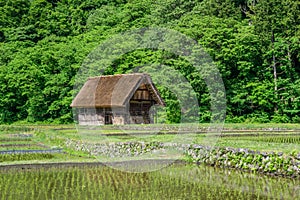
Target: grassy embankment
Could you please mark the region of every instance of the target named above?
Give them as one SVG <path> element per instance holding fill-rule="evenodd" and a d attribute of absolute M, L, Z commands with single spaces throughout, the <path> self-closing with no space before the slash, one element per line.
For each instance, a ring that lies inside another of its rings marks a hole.
<path fill-rule="evenodd" d="M 77 161 L 81 162 L 98 161 L 87 152 L 72 148 L 66 145 L 67 141 L 78 141 L 91 144 L 96 144 L 118 142 L 141 142 L 148 143 L 153 142 L 168 143 L 181 142 L 183 143 L 188 142 L 191 144 L 201 144 L 219 147 L 246 148 L 254 151 L 271 152 L 282 152 L 286 154 L 293 152 L 300 152 L 300 124 L 225 124 L 221 134 L 216 134 L 218 127 L 211 128 L 209 124 L 198 124 L 156 125 L 152 125 L 112 126 L 96 127 L 80 127 L 73 125 L 20 125 L 0 126 L 0 151 L 9 150 L 26 150 L 55 149 L 59 148 L 63 149 L 65 153 L 54 153 L 50 155 L 47 154 L 34 156 L 30 155 L 17 156 L 16 161 L 9 156 L 0 155 L 7 158 L 1 160 L 0 164 L 35 162 L 62 162 Z"/>

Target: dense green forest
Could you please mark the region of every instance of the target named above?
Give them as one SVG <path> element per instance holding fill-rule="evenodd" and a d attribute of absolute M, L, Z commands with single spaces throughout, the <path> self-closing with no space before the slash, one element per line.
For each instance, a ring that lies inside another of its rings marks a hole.
<path fill-rule="evenodd" d="M 0 0 L 0 123 L 11 123 L 19 121 L 38 122 L 54 122 L 65 123 L 74 121 L 70 106 L 73 96 L 73 87 L 76 75 L 85 57 L 102 42 L 114 35 L 126 31 L 144 27 L 162 27 L 178 31 L 197 41 L 212 57 L 222 76 L 226 90 L 227 107 L 226 122 L 300 122 L 300 4 L 299 0 L 130 0 Z M 184 76 L 190 81 L 197 94 L 199 105 L 200 122 L 208 122 L 210 118 L 210 98 L 205 87 L 198 77 L 187 73 L 190 64 L 176 56 L 163 51 L 147 49 L 128 53 L 113 63 L 108 73 L 125 73 L 132 68 L 148 63 L 162 63 L 183 72 Z M 174 97 L 166 91 L 161 90 L 162 96 L 166 100 L 169 113 L 174 113 Z M 177 122 L 180 115 L 169 115 L 168 122 Z"/>

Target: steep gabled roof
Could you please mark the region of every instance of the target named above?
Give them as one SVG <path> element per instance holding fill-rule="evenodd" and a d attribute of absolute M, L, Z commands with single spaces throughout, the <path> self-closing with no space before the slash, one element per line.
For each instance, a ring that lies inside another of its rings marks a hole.
<path fill-rule="evenodd" d="M 157 90 L 153 84 L 151 79 L 148 74 L 140 73 L 136 73 L 132 74 L 127 74 L 113 75 L 93 77 L 89 78 L 72 102 L 71 107 L 124 107 L 142 83 L 147 85 L 152 94 L 153 99 L 160 105 L 165 105 Z"/>

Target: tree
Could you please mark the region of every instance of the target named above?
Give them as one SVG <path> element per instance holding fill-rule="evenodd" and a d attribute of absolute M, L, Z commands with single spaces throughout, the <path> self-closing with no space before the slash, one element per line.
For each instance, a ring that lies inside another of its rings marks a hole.
<path fill-rule="evenodd" d="M 296 57 L 293 54 L 297 52 L 291 52 L 291 44 L 290 39 L 293 38 L 299 29 L 299 13 L 300 15 L 299 7 L 300 3 L 297 1 L 286 0 L 282 1 L 276 0 L 260 0 L 252 9 L 253 13 L 251 16 L 256 33 L 261 37 L 263 48 L 265 60 L 265 67 L 272 66 L 273 74 L 274 91 L 275 99 L 274 111 L 277 112 L 278 110 L 278 105 L 280 102 L 280 91 L 284 91 L 288 88 L 279 86 L 286 85 L 286 79 L 284 76 L 279 78 L 283 73 L 287 74 L 293 74 L 295 67 L 295 60 L 291 60 Z M 277 46 L 285 47 L 285 53 L 283 54 L 282 49 Z"/>

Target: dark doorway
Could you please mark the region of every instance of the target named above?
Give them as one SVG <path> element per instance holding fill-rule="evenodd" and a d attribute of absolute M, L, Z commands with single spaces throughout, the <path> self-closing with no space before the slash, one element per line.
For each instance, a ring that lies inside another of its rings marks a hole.
<path fill-rule="evenodd" d="M 105 124 L 112 124 L 112 114 L 105 114 Z"/>

